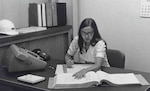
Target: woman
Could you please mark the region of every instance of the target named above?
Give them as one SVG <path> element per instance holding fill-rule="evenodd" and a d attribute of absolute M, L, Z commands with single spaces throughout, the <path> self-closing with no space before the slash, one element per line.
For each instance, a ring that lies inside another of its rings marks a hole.
<path fill-rule="evenodd" d="M 85 19 L 81 22 L 81 24 L 79 28 L 78 36 L 75 37 L 71 43 L 65 57 L 65 60 L 68 67 L 70 67 L 74 64 L 73 57 L 76 52 L 79 51 L 80 55 L 80 62 L 83 63 L 93 63 L 95 64 L 90 67 L 85 69 L 82 69 L 78 72 L 73 75 L 74 77 L 78 79 L 83 77 L 87 72 L 91 71 L 95 71 L 101 69 L 101 66 L 105 66 L 110 67 L 107 59 L 106 50 L 107 49 L 106 44 L 99 34 L 97 26 L 95 22 L 92 18 L 87 18 Z"/>

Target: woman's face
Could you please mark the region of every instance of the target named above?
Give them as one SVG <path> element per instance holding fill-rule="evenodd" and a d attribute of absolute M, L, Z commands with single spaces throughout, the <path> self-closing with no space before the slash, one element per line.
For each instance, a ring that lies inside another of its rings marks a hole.
<path fill-rule="evenodd" d="M 81 29 L 81 35 L 84 41 L 88 43 L 92 40 L 94 33 L 94 31 L 92 27 L 90 26 L 88 26 Z"/>

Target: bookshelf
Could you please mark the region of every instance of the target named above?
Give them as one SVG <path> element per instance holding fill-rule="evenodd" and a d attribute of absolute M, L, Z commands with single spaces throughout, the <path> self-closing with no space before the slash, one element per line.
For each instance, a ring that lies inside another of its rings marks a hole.
<path fill-rule="evenodd" d="M 39 48 L 47 53 L 51 56 L 51 58 L 60 60 L 64 60 L 64 56 L 66 52 L 71 41 L 72 31 L 72 26 L 70 25 L 66 25 L 68 26 L 54 27 L 49 28 L 46 30 L 42 31 L 34 32 L 23 34 L 21 34 L 13 36 L 4 36 L 0 37 L 0 62 L 2 61 L 4 54 L 4 53 L 11 44 L 16 44 L 18 46 L 23 47 L 29 50 L 32 50 L 36 48 Z"/>

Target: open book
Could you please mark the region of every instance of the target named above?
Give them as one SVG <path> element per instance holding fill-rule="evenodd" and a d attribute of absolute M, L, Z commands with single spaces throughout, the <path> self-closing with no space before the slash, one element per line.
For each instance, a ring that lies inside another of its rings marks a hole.
<path fill-rule="evenodd" d="M 140 81 L 137 78 L 133 73 L 124 73 L 110 74 L 103 71 L 99 71 L 95 72 L 93 71 L 88 72 L 86 75 L 84 75 L 86 76 L 80 79 L 75 79 L 72 75 L 74 74 L 72 73 L 66 73 L 58 74 L 55 76 L 54 87 L 55 88 L 78 88 L 89 87 L 99 85 L 103 85 L 104 82 L 106 86 L 106 84 L 109 85 L 113 86 L 122 85 L 132 85 L 130 84 L 134 85 L 132 84 L 136 85 L 134 84 L 139 85 L 141 85 Z"/>

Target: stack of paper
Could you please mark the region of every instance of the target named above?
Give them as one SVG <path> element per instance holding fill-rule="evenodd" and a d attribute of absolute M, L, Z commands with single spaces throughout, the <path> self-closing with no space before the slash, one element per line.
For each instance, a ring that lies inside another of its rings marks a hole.
<path fill-rule="evenodd" d="M 35 83 L 41 82 L 41 81 L 45 80 L 45 77 L 40 76 L 31 74 L 26 74 L 28 75 L 21 76 L 17 78 L 20 82 L 21 81 L 34 84 Z"/>
<path fill-rule="evenodd" d="M 40 31 L 47 30 L 47 28 L 45 27 L 36 27 L 32 26 L 34 27 L 21 28 L 16 30 L 17 32 L 22 33 L 27 33 Z"/>

